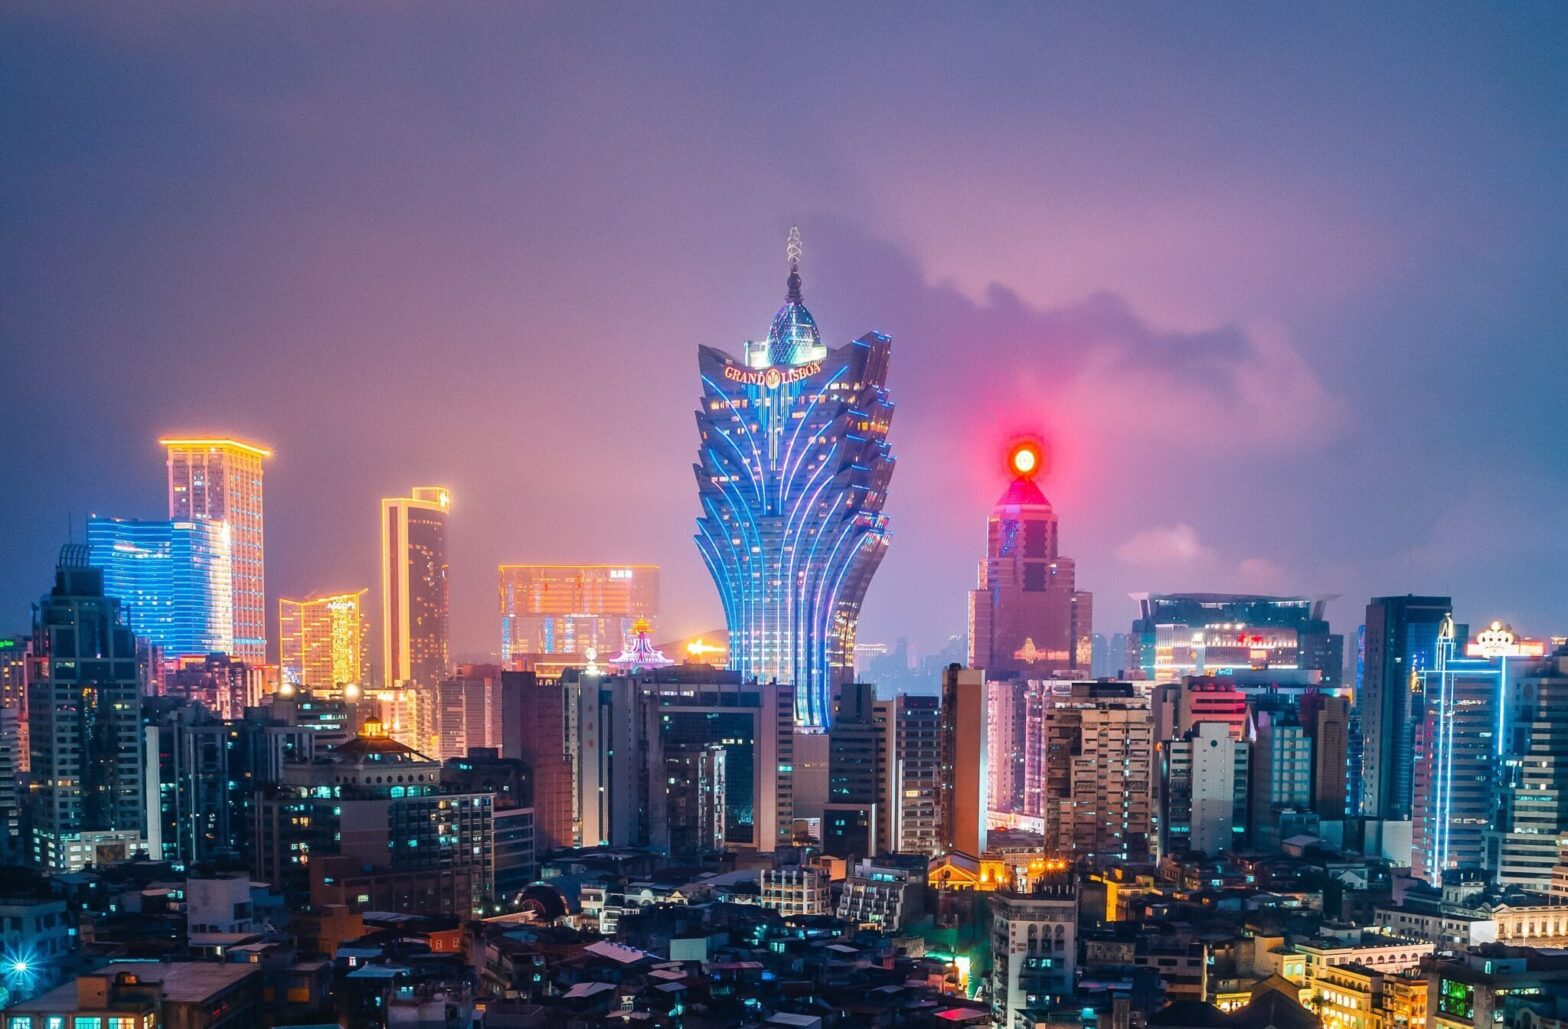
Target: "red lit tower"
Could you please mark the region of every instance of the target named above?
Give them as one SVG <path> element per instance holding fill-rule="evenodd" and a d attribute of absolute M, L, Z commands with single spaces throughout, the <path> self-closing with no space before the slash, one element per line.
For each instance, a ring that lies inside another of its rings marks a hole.
<path fill-rule="evenodd" d="M 988 518 L 986 558 L 980 563 L 978 588 L 969 593 L 969 665 L 995 678 L 1013 675 L 1041 678 L 1087 674 L 1089 663 L 1093 595 L 1076 590 L 1074 560 L 1058 555 L 1058 523 L 1053 508 L 1034 481 L 1045 465 L 1045 447 L 1037 440 L 1028 438 L 1012 442 L 1007 451 L 1007 470 L 1013 479 Z"/>

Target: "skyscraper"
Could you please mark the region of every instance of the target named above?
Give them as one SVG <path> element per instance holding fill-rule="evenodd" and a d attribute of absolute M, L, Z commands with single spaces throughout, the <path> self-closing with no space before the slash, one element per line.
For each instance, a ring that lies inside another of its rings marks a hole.
<path fill-rule="evenodd" d="M 86 522 L 91 563 L 102 570 L 105 595 L 118 599 L 127 611 L 134 633 L 158 645 L 166 658 L 236 652 L 233 613 L 231 527 L 225 522 L 202 519 L 146 521 L 93 517 Z"/>
<path fill-rule="evenodd" d="M 1501 767 L 1498 775 L 1494 823 L 1486 833 L 1486 865 L 1498 883 L 1546 893 L 1568 837 L 1568 647 L 1563 647 L 1542 661 L 1510 677 Z"/>
<path fill-rule="evenodd" d="M 1433 670 L 1424 676 L 1425 716 L 1415 732 L 1412 816 L 1412 874 L 1440 887 L 1446 872 L 1456 869 L 1480 869 L 1483 864 L 1486 831 L 1491 827 L 1495 777 L 1498 769 L 1498 718 L 1503 682 L 1501 663 L 1491 658 L 1462 656 L 1456 645 L 1459 631 L 1450 618 L 1441 628 Z"/>
<path fill-rule="evenodd" d="M 1026 671 L 1038 677 L 1089 669 L 1091 658 L 1092 595 L 1076 589 L 1074 560 L 1059 555 L 1058 520 L 1051 505 L 1034 481 L 1044 466 L 1044 449 L 1036 440 L 1015 441 L 1008 451 L 1007 464 L 1012 479 L 987 520 L 987 557 L 980 563 L 978 588 L 969 595 L 969 667 L 982 669 L 994 679 Z"/>
<path fill-rule="evenodd" d="M 443 487 L 414 487 L 409 498 L 384 498 L 381 505 L 383 674 L 386 685 L 410 682 L 432 688 L 445 677 L 449 668 L 447 523 L 450 493 Z"/>
<path fill-rule="evenodd" d="M 631 638 L 633 625 L 641 618 L 656 626 L 659 609 L 659 567 L 655 565 L 564 565 L 504 564 L 499 566 L 499 585 L 502 632 L 501 651 L 504 664 L 525 661 L 534 671 L 549 672 L 584 664 L 586 650 L 596 649 L 600 661 L 621 651 Z"/>
<path fill-rule="evenodd" d="M 89 565 L 86 545 L 69 545 L 62 549 L 53 588 L 35 608 L 32 643 L 33 667 L 28 684 L 31 719 L 32 817 L 32 859 L 35 866 L 49 872 L 67 872 L 132 856 L 144 847 L 144 757 L 140 718 L 140 679 L 136 642 L 120 602 L 104 593 L 104 572 Z"/>
<path fill-rule="evenodd" d="M 884 826 L 881 846 L 884 851 L 931 855 L 939 851 L 942 758 L 939 697 L 901 694 L 876 703 L 878 720 L 886 734 L 885 752 L 887 756 L 886 794 L 880 812 Z"/>
<path fill-rule="evenodd" d="M 1074 682 L 1068 695 L 1046 697 L 1041 718 L 1045 753 L 1041 804 L 1047 845 L 1060 854 L 1104 863 L 1147 860 L 1153 848 L 1154 755 L 1152 714 L 1148 699 L 1127 682 Z"/>
<path fill-rule="evenodd" d="M 162 438 L 159 442 L 167 451 L 169 517 L 177 521 L 204 520 L 225 522 L 229 525 L 234 656 L 256 666 L 266 662 L 267 645 L 264 568 L 262 462 L 272 454 L 267 448 L 229 438 Z"/>
<path fill-rule="evenodd" d="M 324 688 L 349 684 L 366 685 L 368 646 L 364 608 L 367 589 L 321 596 L 312 595 L 302 600 L 284 599 L 279 600 L 280 660 L 282 681 L 291 685 Z"/>
<path fill-rule="evenodd" d="M 1408 821 L 1412 813 L 1415 727 L 1424 717 L 1422 674 L 1431 670 L 1436 657 L 1438 636 L 1444 622 L 1451 617 L 1452 603 L 1449 597 L 1375 597 L 1366 609 L 1363 674 L 1356 695 L 1362 741 L 1362 784 L 1361 815 L 1375 820 Z"/>
<path fill-rule="evenodd" d="M 888 544 L 887 517 L 881 513 L 894 463 L 886 438 L 894 407 L 885 389 L 891 339 L 875 331 L 839 348 L 827 348 L 802 300 L 798 234 L 791 232 L 786 299 L 763 341 L 747 341 L 742 362 L 711 346 L 698 348 L 704 399 L 697 415 L 700 442 L 696 473 L 702 510 L 695 541 L 720 593 L 730 637 L 731 666 L 745 677 L 791 685 L 796 690 L 795 717 L 801 727 L 825 728 L 831 720 L 832 691 L 852 678 L 855 635 L 862 599 Z"/>
<path fill-rule="evenodd" d="M 939 842 L 945 851 L 981 857 L 986 849 L 989 808 L 988 789 L 990 780 L 989 763 L 988 690 L 983 672 L 953 664 L 944 671 L 941 688 L 939 735 L 941 800 L 938 807 L 941 823 Z"/>

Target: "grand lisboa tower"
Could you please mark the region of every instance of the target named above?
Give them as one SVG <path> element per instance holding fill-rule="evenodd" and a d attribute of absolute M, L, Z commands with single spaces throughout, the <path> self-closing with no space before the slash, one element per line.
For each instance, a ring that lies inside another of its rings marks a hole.
<path fill-rule="evenodd" d="M 885 389 L 891 339 L 875 331 L 840 347 L 828 349 L 802 299 L 799 232 L 790 231 L 787 292 L 764 341 L 746 341 L 741 362 L 715 347 L 698 348 L 704 398 L 696 416 L 701 443 L 695 469 L 702 508 L 695 540 L 720 593 L 730 636 L 730 666 L 749 678 L 795 686 L 795 721 L 799 728 L 827 728 L 835 689 L 852 678 L 855 634 L 862 599 L 889 543 L 887 516 L 881 513 L 895 462 L 886 439 L 894 407 Z"/>

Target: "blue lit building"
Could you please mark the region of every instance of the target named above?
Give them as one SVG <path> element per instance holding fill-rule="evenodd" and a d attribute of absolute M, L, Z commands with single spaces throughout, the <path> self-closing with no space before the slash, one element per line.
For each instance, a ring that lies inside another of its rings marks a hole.
<path fill-rule="evenodd" d="M 698 348 L 704 398 L 696 417 L 701 439 L 696 471 L 702 508 L 695 540 L 720 593 L 729 632 L 731 666 L 745 677 L 794 686 L 796 722 L 801 727 L 824 728 L 830 723 L 833 689 L 853 679 L 853 648 L 861 601 L 890 540 L 883 508 L 894 463 L 886 437 L 894 408 L 885 388 L 891 339 L 875 331 L 836 349 L 825 346 L 801 295 L 798 234 L 791 232 L 788 293 L 764 341 L 747 341 L 741 362 L 713 347 Z"/>
<path fill-rule="evenodd" d="M 226 523 L 207 519 L 150 521 L 94 517 L 88 520 L 87 533 L 92 565 L 103 570 L 105 595 L 118 599 L 128 611 L 133 631 L 160 647 L 167 658 L 234 651 L 230 535 Z"/>
<path fill-rule="evenodd" d="M 1362 779 L 1361 816 L 1376 820 L 1409 821 L 1412 811 L 1416 728 L 1425 719 L 1424 674 L 1433 670 L 1440 630 L 1451 617 L 1452 602 L 1449 597 L 1423 596 L 1374 597 L 1366 608 L 1360 688 L 1356 699 L 1359 710 L 1362 744 Z"/>

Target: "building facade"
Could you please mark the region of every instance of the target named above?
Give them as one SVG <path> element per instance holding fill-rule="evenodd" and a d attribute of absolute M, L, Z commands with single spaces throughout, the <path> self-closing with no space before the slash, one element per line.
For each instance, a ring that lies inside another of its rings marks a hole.
<path fill-rule="evenodd" d="M 938 806 L 941 828 L 938 845 L 946 852 L 957 851 L 978 859 L 986 850 L 989 809 L 988 791 L 990 779 L 989 764 L 988 693 L 984 672 L 955 665 L 944 670 L 939 712 L 940 798 Z"/>
<path fill-rule="evenodd" d="M 780 682 L 796 689 L 795 716 L 802 727 L 825 728 L 831 719 L 833 689 L 853 678 L 854 643 L 861 602 L 889 542 L 887 518 L 882 512 L 894 461 L 886 439 L 894 407 L 885 388 L 891 340 L 876 331 L 838 348 L 826 347 L 802 299 L 797 235 L 792 237 L 787 295 L 764 340 L 748 342 L 740 362 L 714 347 L 698 348 L 703 397 L 697 418 L 700 440 L 695 470 L 702 509 L 695 542 L 719 591 L 729 633 L 731 667 L 749 679 Z"/>
<path fill-rule="evenodd" d="M 382 617 L 383 677 L 387 686 L 408 682 L 432 688 L 446 676 L 449 665 L 449 601 L 447 528 L 450 493 L 443 487 L 415 487 L 408 498 L 385 498 L 381 504 L 382 570 Z"/>
<path fill-rule="evenodd" d="M 166 658 L 237 652 L 233 605 L 231 531 L 227 523 L 202 519 L 148 521 L 92 517 L 86 527 L 92 565 L 102 569 L 106 594 L 119 600 L 127 613 L 135 634 L 159 646 Z"/>
<path fill-rule="evenodd" d="M 266 663 L 268 645 L 264 566 L 263 461 L 272 455 L 270 449 L 247 442 L 225 438 L 165 438 L 158 441 L 166 450 L 168 506 L 170 520 L 223 522 L 227 525 L 229 538 L 233 657 L 258 665 Z"/>
<path fill-rule="evenodd" d="M 632 638 L 632 626 L 641 618 L 656 628 L 659 609 L 659 567 L 655 565 L 564 565 L 506 564 L 499 566 L 499 590 L 502 630 L 501 653 L 504 664 L 527 663 L 533 670 L 550 671 L 585 664 L 588 651 L 595 651 L 601 661 L 620 652 Z"/>
<path fill-rule="evenodd" d="M 1261 668 L 1317 671 L 1323 688 L 1337 688 L 1343 682 L 1344 636 L 1332 632 L 1325 617 L 1325 605 L 1335 597 L 1288 597 L 1236 594 L 1136 594 L 1141 616 L 1133 623 L 1128 649 L 1140 678 L 1159 681 Z"/>
<path fill-rule="evenodd" d="M 279 599 L 281 681 L 296 686 L 323 688 L 340 687 L 347 684 L 367 685 L 368 637 L 365 613 L 367 589 L 301 599 Z"/>

